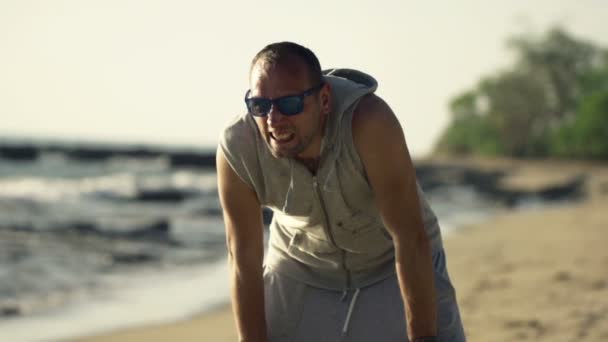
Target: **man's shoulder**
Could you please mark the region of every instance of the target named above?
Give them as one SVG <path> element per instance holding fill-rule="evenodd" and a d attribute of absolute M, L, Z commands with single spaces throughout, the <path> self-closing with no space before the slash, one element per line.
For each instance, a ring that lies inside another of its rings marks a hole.
<path fill-rule="evenodd" d="M 250 116 L 246 114 L 242 114 L 237 116 L 225 126 L 221 133 L 220 139 L 220 143 L 225 143 L 235 141 L 242 141 L 242 139 L 250 140 L 254 137 L 255 131 L 255 127 L 251 120 Z"/>
<path fill-rule="evenodd" d="M 227 138 L 232 138 L 236 136 L 240 136 L 247 135 L 253 133 L 252 130 L 250 119 L 248 114 L 241 114 L 236 116 L 226 125 L 222 131 L 222 136 L 225 136 Z"/>
<path fill-rule="evenodd" d="M 257 128 L 254 121 L 250 117 L 249 115 L 241 115 L 238 116 L 228 124 L 220 134 L 219 145 L 223 152 L 229 163 L 234 167 L 236 162 L 242 162 L 246 161 L 251 162 L 253 158 L 257 158 L 257 152 L 258 146 L 256 137 L 257 133 Z"/>
<path fill-rule="evenodd" d="M 252 189 L 260 189 L 256 186 L 260 181 L 261 177 L 257 167 L 252 167 L 258 164 L 258 159 L 259 151 L 256 137 L 257 129 L 252 119 L 247 115 L 240 115 L 230 122 L 221 133 L 219 141 L 219 146 L 226 161 L 237 175 Z"/>
<path fill-rule="evenodd" d="M 397 125 L 399 128 L 399 122 L 389 105 L 380 97 L 374 94 L 368 94 L 361 98 L 353 112 L 352 124 L 353 138 L 355 142 L 368 140 L 376 135 L 390 133 Z"/>

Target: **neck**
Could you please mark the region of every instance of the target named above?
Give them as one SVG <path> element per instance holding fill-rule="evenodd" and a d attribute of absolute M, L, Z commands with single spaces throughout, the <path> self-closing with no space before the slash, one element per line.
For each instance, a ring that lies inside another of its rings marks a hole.
<path fill-rule="evenodd" d="M 325 131 L 327 119 L 327 115 L 321 115 L 318 130 L 318 134 L 313 140 L 306 150 L 301 153 L 294 158 L 303 164 L 314 174 L 319 166 L 322 150 L 323 140 L 326 133 Z"/>
<path fill-rule="evenodd" d="M 296 156 L 295 159 L 299 162 L 303 164 L 314 174 L 319 166 L 320 161 L 321 151 L 323 140 L 323 136 L 317 136 L 317 138 L 310 144 L 306 150 Z"/>
<path fill-rule="evenodd" d="M 296 160 L 306 166 L 309 171 L 313 174 L 316 174 L 319 164 L 319 158 L 310 159 L 306 159 L 298 158 Z"/>

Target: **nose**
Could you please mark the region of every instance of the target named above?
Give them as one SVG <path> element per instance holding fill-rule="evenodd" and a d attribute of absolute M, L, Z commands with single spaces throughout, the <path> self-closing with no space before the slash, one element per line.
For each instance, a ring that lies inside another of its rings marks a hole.
<path fill-rule="evenodd" d="M 267 124 L 271 127 L 275 127 L 279 125 L 285 118 L 285 115 L 284 115 L 278 110 L 274 104 L 272 104 L 271 108 L 268 114 L 267 115 Z"/>

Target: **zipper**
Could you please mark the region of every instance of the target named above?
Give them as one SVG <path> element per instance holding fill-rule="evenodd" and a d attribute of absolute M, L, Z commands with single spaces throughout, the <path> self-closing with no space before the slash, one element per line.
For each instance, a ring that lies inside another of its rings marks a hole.
<path fill-rule="evenodd" d="M 313 185 L 319 199 L 323 214 L 325 222 L 324 229 L 331 242 L 334 246 L 340 250 L 341 254 L 341 261 L 342 267 L 345 273 L 345 289 L 350 289 L 351 281 L 351 275 L 349 270 L 347 269 L 345 260 L 346 256 L 346 252 L 344 250 L 337 246 L 334 237 L 332 233 L 328 215 L 326 209 L 324 201 L 320 191 L 316 175 L 313 175 Z"/>

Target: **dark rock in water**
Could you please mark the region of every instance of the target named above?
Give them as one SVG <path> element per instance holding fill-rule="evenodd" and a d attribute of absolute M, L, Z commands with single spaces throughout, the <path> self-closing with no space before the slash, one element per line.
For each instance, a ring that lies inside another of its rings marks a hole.
<path fill-rule="evenodd" d="M 96 148 L 69 148 L 64 151 L 64 153 L 67 157 L 74 160 L 84 161 L 97 160 L 102 160 L 107 159 L 117 154 L 116 152 L 110 149 Z"/>
<path fill-rule="evenodd" d="M 92 161 L 105 160 L 111 158 L 111 157 L 124 156 L 136 158 L 150 158 L 159 157 L 163 155 L 160 151 L 155 151 L 143 148 L 137 148 L 125 149 L 97 147 L 66 147 L 57 149 L 71 159 L 81 161 Z"/>
<path fill-rule="evenodd" d="M 509 170 L 481 170 L 459 165 L 439 165 L 430 163 L 417 165 L 416 170 L 417 178 L 423 190 L 431 192 L 437 189 L 452 186 L 465 186 L 470 187 L 489 200 L 493 201 L 508 207 L 512 207 L 517 205 L 525 199 L 540 197 L 544 201 L 552 201 L 570 199 L 579 199 L 584 196 L 583 187 L 585 180 L 585 176 L 578 176 L 564 184 L 552 185 L 538 191 L 530 191 L 507 188 L 501 184 L 501 180 L 508 174 Z"/>
<path fill-rule="evenodd" d="M 548 187 L 539 191 L 538 192 L 538 196 L 545 200 L 555 200 L 572 199 L 576 199 L 581 198 L 584 194 L 582 189 L 586 179 L 586 175 L 579 175 L 564 184 L 562 184 Z"/>
<path fill-rule="evenodd" d="M 86 222 L 75 222 L 71 223 L 66 223 L 65 225 L 65 229 L 69 231 L 73 231 L 76 232 L 80 234 L 98 234 L 102 235 L 105 233 L 98 229 L 94 223 Z"/>
<path fill-rule="evenodd" d="M 453 186 L 466 186 L 471 188 L 483 196 L 507 206 L 515 206 L 521 195 L 519 192 L 501 188 L 499 184 L 500 180 L 506 175 L 506 171 L 487 171 L 470 168 L 458 165 L 447 165 L 424 164 L 416 166 L 416 172 L 417 178 L 423 190 L 431 192 L 438 189 Z"/>
<path fill-rule="evenodd" d="M 129 264 L 149 262 L 158 260 L 159 257 L 148 254 L 142 253 L 126 253 L 122 254 L 112 254 L 112 261 L 115 263 L 124 263 Z"/>
<path fill-rule="evenodd" d="M 8 159 L 18 161 L 32 161 L 37 159 L 39 154 L 39 150 L 35 147 L 23 145 L 15 145 L 13 146 L 0 146 L 0 158 Z"/>
<path fill-rule="evenodd" d="M 170 240 L 169 232 L 170 234 L 170 225 L 168 221 L 163 219 L 149 225 L 145 226 L 123 233 L 122 236 L 128 238 L 160 241 L 161 240 Z"/>
<path fill-rule="evenodd" d="M 16 264 L 20 262 L 30 256 L 30 252 L 25 248 L 20 248 L 18 249 L 14 247 L 11 249 L 9 249 L 7 255 L 5 255 L 6 259 L 11 263 Z"/>
<path fill-rule="evenodd" d="M 144 148 L 135 148 L 128 150 L 124 151 L 123 155 L 134 158 L 156 158 L 161 156 L 163 154 L 158 151 L 154 151 L 150 149 Z"/>
<path fill-rule="evenodd" d="M 111 239 L 118 239 L 139 240 L 148 241 L 172 245 L 176 246 L 181 244 L 170 236 L 170 225 L 167 219 L 162 219 L 155 222 L 135 228 L 116 230 L 103 230 L 98 228 L 94 223 L 88 222 L 75 222 L 62 224 L 63 229 L 85 235 L 93 235 Z"/>
<path fill-rule="evenodd" d="M 41 152 L 47 152 L 60 153 L 64 154 L 67 158 L 81 162 L 103 161 L 113 157 L 152 158 L 167 157 L 172 167 L 177 168 L 181 167 L 204 168 L 215 168 L 215 152 L 210 152 L 198 151 L 190 149 L 172 150 L 168 150 L 163 148 L 145 147 L 139 145 L 130 147 L 105 144 L 85 144 L 81 145 L 67 144 L 59 142 L 55 143 L 9 144 L 0 147 L 0 158 L 19 160 L 33 160 L 37 158 Z"/>
<path fill-rule="evenodd" d="M 449 165 L 422 164 L 416 166 L 416 172 L 417 178 L 422 188 L 426 191 L 430 191 L 440 187 L 460 185 L 466 185 L 473 186 L 477 191 L 491 193 L 497 191 L 498 183 L 507 173 L 503 171 L 485 171 L 469 168 L 463 166 Z"/>
<path fill-rule="evenodd" d="M 194 193 L 187 192 L 174 189 L 163 189 L 159 190 L 143 190 L 138 193 L 135 199 L 139 201 L 152 202 L 180 202 L 188 198 L 195 196 Z"/>
<path fill-rule="evenodd" d="M 170 162 L 172 167 L 183 167 L 206 168 L 215 168 L 215 154 L 213 153 L 203 154 L 205 153 L 195 153 L 178 152 L 169 154 Z"/>
<path fill-rule="evenodd" d="M 200 210 L 199 213 L 205 216 L 222 216 L 223 213 L 221 209 L 219 208 L 204 208 Z"/>
<path fill-rule="evenodd" d="M 21 314 L 21 308 L 17 305 L 16 304 L 12 305 L 0 306 L 0 318 L 4 318 L 20 316 Z"/>

